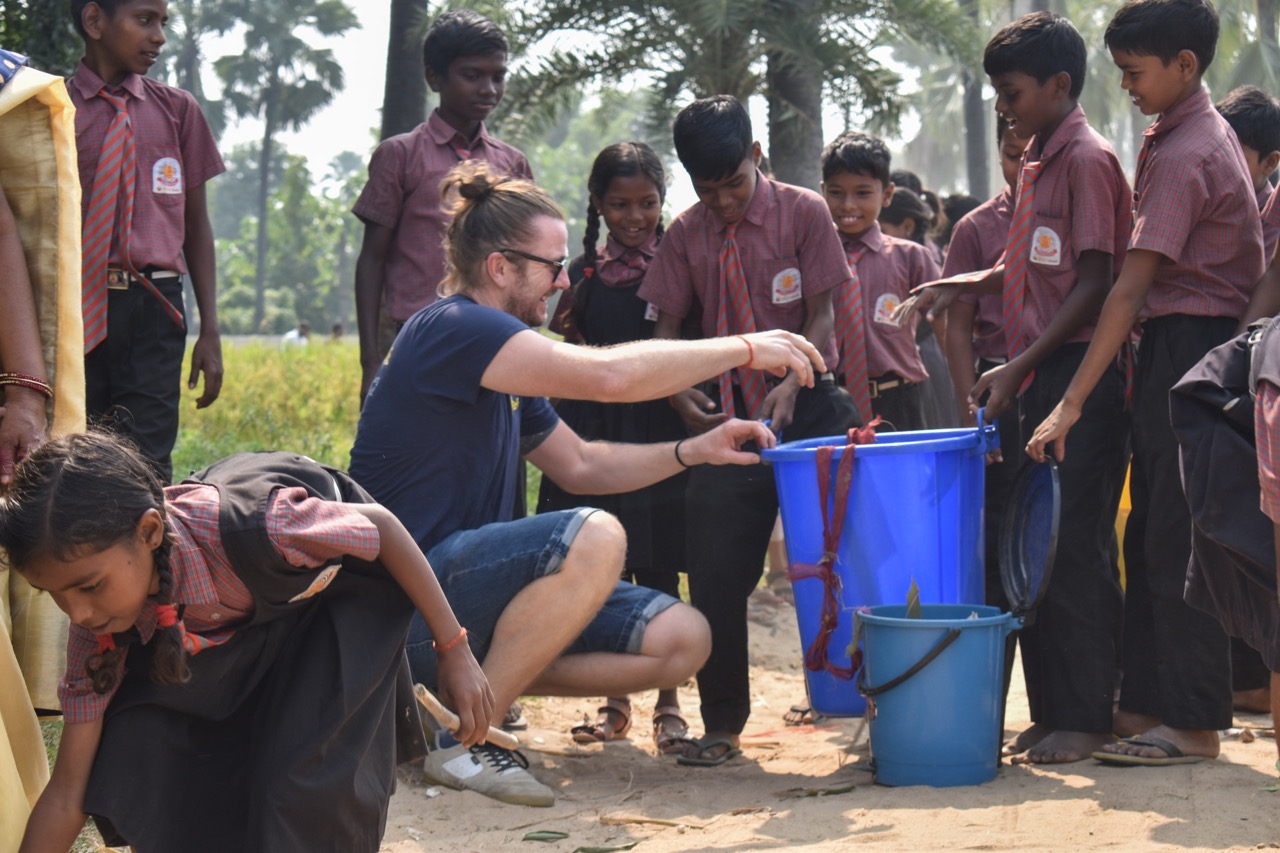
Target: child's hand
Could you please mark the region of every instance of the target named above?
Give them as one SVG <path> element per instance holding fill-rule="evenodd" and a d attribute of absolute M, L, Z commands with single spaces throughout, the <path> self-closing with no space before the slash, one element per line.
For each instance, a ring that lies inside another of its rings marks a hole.
<path fill-rule="evenodd" d="M 944 281 L 926 282 L 911 290 L 910 310 L 917 313 L 924 312 L 925 319 L 931 322 L 944 316 L 958 294 L 959 289 L 958 285 Z"/>
<path fill-rule="evenodd" d="M 698 388 L 691 388 L 668 397 L 670 403 L 692 434 L 700 435 L 726 421 L 726 415 L 715 411 L 715 402 Z"/>
<path fill-rule="evenodd" d="M 770 421 L 771 427 L 775 435 L 780 434 L 792 422 L 796 400 L 799 390 L 799 384 L 790 376 L 768 392 L 762 405 L 760 415 L 761 419 Z"/>
<path fill-rule="evenodd" d="M 983 374 L 978 379 L 968 395 L 968 404 L 971 412 L 976 413 L 985 394 L 989 393 L 984 408 L 986 422 L 991 423 L 1007 411 L 1016 401 L 1019 389 L 1026 378 L 1026 372 L 1022 367 L 1017 358 L 1008 363 L 994 367 Z"/>
<path fill-rule="evenodd" d="M 448 651 L 438 651 L 438 686 L 441 700 L 447 706 L 455 709 L 460 721 L 460 728 L 454 733 L 458 740 L 468 747 L 484 742 L 495 711 L 495 701 L 486 677 L 467 643 L 463 642 Z"/>
<path fill-rule="evenodd" d="M 1068 431 L 1079 419 L 1081 415 L 1079 408 L 1068 404 L 1064 398 L 1036 429 L 1026 448 L 1028 455 L 1037 462 L 1046 462 L 1045 446 L 1055 442 L 1054 456 L 1058 462 L 1063 462 L 1065 455 L 1065 442 Z"/>

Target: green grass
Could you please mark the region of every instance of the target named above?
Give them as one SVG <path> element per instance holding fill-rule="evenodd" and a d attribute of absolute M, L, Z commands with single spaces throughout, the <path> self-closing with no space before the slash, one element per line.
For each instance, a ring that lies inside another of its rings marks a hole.
<path fill-rule="evenodd" d="M 360 378 L 357 346 L 352 342 L 325 342 L 285 350 L 258 342 L 224 344 L 224 382 L 219 399 L 207 409 L 194 408 L 200 390 L 184 391 L 181 425 L 174 453 L 174 476 L 177 480 L 215 461 L 241 451 L 271 449 L 296 452 L 345 470 L 359 415 L 358 395 Z"/>

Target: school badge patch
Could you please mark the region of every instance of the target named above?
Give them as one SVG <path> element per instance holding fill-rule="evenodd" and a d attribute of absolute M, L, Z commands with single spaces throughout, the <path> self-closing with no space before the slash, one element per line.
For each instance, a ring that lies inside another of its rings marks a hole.
<path fill-rule="evenodd" d="M 152 171 L 152 192 L 156 194 L 179 194 L 183 193 L 181 164 L 176 158 L 166 157 L 158 160 L 154 163 Z"/>
<path fill-rule="evenodd" d="M 802 295 L 800 271 L 796 268 L 792 267 L 783 270 L 776 274 L 772 282 L 772 304 L 786 304 L 800 299 Z"/>
<path fill-rule="evenodd" d="M 1031 262 L 1043 265 L 1058 266 L 1061 261 L 1062 241 L 1058 234 L 1048 227 L 1040 226 L 1034 231 L 1031 244 L 1030 257 Z"/>

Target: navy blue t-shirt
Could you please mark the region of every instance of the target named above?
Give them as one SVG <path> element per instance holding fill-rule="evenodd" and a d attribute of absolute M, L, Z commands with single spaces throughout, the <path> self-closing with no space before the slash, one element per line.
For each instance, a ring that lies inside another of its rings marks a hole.
<path fill-rule="evenodd" d="M 512 396 L 481 387 L 481 379 L 490 362 L 511 336 L 530 327 L 499 309 L 481 306 L 465 296 L 453 295 L 420 310 L 406 322 L 371 387 L 362 412 L 351 456 L 350 473 L 356 481 L 399 518 L 425 552 L 454 532 L 511 519 L 521 437 L 548 433 L 559 420 L 546 398 Z"/>

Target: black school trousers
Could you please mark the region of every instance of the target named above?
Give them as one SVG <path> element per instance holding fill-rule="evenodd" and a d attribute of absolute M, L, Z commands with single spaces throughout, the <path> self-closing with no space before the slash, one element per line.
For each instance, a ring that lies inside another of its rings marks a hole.
<path fill-rule="evenodd" d="M 1114 363 L 1110 365 L 1083 406 L 1081 418 L 1068 432 L 1065 458 L 1059 465 L 1061 508 L 1058 543 L 1049 586 L 1032 622 L 1019 634 L 1031 719 L 1057 730 L 1104 734 L 1111 733 L 1116 666 L 1116 641 L 1122 613 L 1122 593 L 1112 557 L 1113 530 L 1128 461 L 1129 419 L 1124 409 L 1124 375 Z M 1022 450 L 1032 433 L 1061 400 L 1088 348 L 1087 342 L 1062 345 L 1038 366 L 1031 384 L 1019 400 L 1020 445 L 1004 452 L 1024 466 L 1032 463 Z"/>
<path fill-rule="evenodd" d="M 124 290 L 108 290 L 108 337 L 85 357 L 87 415 L 91 422 L 131 439 L 168 485 L 172 480 L 172 452 L 178 431 L 181 390 L 181 372 L 186 340 L 185 330 L 176 326 L 157 299 L 137 284 Z M 157 290 L 185 316 L 181 277 L 156 281 Z"/>
<path fill-rule="evenodd" d="M 1237 318 L 1170 315 L 1145 321 L 1136 367 L 1133 409 L 1133 467 L 1131 477 L 1132 510 L 1125 533 L 1126 594 L 1121 710 L 1155 716 L 1174 729 L 1215 730 L 1232 725 L 1230 652 L 1227 636 L 1216 618 L 1186 604 L 1183 597 L 1191 549 L 1191 520 L 1180 477 L 1177 442 L 1170 423 L 1169 394 L 1171 387 L 1211 349 L 1232 338 Z"/>
<path fill-rule="evenodd" d="M 764 464 L 748 465 L 700 466 L 691 470 L 686 495 L 688 519 L 688 573 L 691 604 L 706 616 L 712 633 L 712 655 L 697 676 L 705 731 L 739 734 L 747 724 L 751 705 L 748 660 L 747 600 L 762 576 L 767 547 L 779 506 L 772 468 Z M 820 381 L 811 389 L 802 389 L 797 400 L 795 419 L 782 433 L 785 441 L 842 434 L 860 422 L 849 393 L 829 379 Z M 746 411 L 740 401 L 737 411 Z"/>

